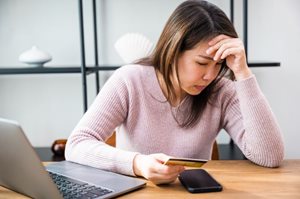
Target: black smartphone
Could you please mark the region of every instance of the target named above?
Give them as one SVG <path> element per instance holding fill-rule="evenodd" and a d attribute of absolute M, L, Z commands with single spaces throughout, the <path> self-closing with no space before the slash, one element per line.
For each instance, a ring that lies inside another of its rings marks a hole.
<path fill-rule="evenodd" d="M 178 178 L 182 184 L 189 192 L 194 193 L 214 192 L 222 191 L 222 187 L 220 183 L 219 183 L 206 171 L 202 169 L 192 169 L 190 170 L 186 170 L 181 173 L 180 174 Z"/>

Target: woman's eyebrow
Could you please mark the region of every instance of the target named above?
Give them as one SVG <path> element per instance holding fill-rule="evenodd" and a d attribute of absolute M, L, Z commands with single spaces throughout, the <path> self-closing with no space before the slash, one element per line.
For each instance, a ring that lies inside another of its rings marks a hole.
<path fill-rule="evenodd" d="M 207 56 L 203 55 L 197 55 L 197 56 L 210 60 L 214 61 L 212 57 Z"/>
<path fill-rule="evenodd" d="M 203 55 L 196 55 L 199 57 L 203 58 L 213 61 L 215 60 L 211 57 Z M 222 59 L 217 62 L 219 63 L 223 63 L 224 61 L 224 59 Z"/>

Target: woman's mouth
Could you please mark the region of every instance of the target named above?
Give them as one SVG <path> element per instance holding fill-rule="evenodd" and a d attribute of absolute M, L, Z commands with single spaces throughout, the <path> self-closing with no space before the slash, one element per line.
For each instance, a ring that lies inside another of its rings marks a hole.
<path fill-rule="evenodd" d="M 199 86 L 195 85 L 194 88 L 199 91 L 200 91 L 204 90 L 206 86 Z"/>

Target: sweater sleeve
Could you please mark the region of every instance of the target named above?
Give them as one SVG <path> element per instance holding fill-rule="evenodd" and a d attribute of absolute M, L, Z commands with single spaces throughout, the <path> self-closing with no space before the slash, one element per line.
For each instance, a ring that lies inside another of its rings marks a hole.
<path fill-rule="evenodd" d="M 65 154 L 66 160 L 102 169 L 124 174 L 129 175 L 134 175 L 133 168 L 133 159 L 137 153 L 126 151 L 109 146 L 105 142 L 112 134 L 115 128 L 123 122 L 127 116 L 129 99 L 129 91 L 122 73 L 119 68 L 109 79 L 103 87 L 94 101 L 82 118 L 69 137 L 67 142 Z"/>
<path fill-rule="evenodd" d="M 279 127 L 268 103 L 265 97 L 259 87 L 254 75 L 250 77 L 250 78 L 232 83 L 226 89 L 222 106 L 223 116 L 223 127 L 235 142 L 246 157 L 246 158 L 259 165 L 269 167 L 275 167 L 279 166 L 284 156 L 284 146 Z"/>

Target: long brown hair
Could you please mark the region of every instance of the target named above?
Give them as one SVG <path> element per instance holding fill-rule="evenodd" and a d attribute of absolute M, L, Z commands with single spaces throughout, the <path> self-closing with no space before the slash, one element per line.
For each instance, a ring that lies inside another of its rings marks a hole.
<path fill-rule="evenodd" d="M 167 91 L 167 100 L 170 101 L 176 99 L 176 95 L 171 76 L 176 72 L 178 81 L 179 81 L 178 74 L 178 67 L 177 62 L 179 55 L 183 52 L 194 48 L 200 42 L 210 39 L 220 34 L 224 34 L 233 37 L 238 37 L 233 25 L 223 11 L 215 5 L 205 1 L 197 0 L 189 0 L 180 4 L 171 15 L 166 24 L 154 49 L 153 53 L 150 56 L 135 62 L 139 64 L 154 66 L 162 75 L 166 85 Z M 229 69 L 224 61 L 221 68 L 221 69 L 217 78 L 198 95 L 192 96 L 192 100 L 190 110 L 185 116 L 184 121 L 179 123 L 180 126 L 188 128 L 193 126 L 197 123 L 213 92 L 216 92 L 216 84 L 226 73 Z"/>

